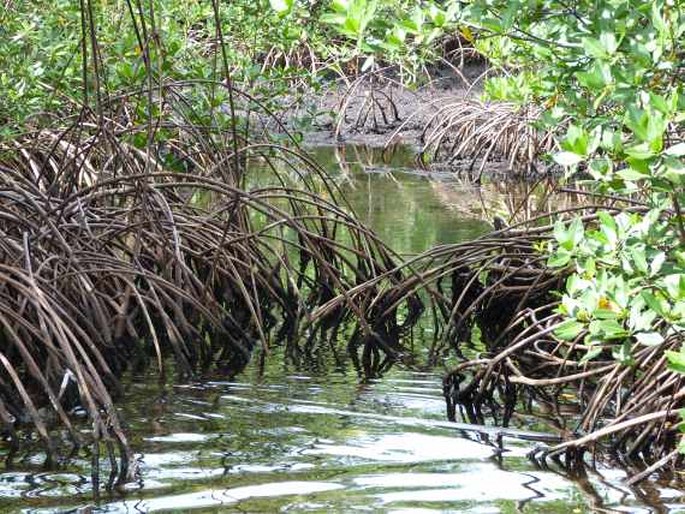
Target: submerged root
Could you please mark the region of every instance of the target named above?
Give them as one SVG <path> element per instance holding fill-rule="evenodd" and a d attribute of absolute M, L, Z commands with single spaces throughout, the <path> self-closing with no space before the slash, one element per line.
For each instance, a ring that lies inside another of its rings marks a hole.
<path fill-rule="evenodd" d="M 683 460 L 676 450 L 679 442 L 678 411 L 685 406 L 685 378 L 669 368 L 665 355 L 666 350 L 679 350 L 683 343 L 682 334 L 672 334 L 655 346 L 635 346 L 630 359 L 618 360 L 614 354 L 617 344 L 587 346 L 582 332 L 572 341 L 561 340 L 555 332 L 565 320 L 558 310 L 559 300 L 552 292 L 562 289 L 568 270 L 548 268 L 541 245 L 552 236 L 552 226 L 528 226 L 504 229 L 468 243 L 436 247 L 402 265 L 406 279 L 394 286 L 371 290 L 377 279 L 347 292 L 349 298 L 361 297 L 388 310 L 406 301 L 420 290 L 429 298 L 441 328 L 430 353 L 433 364 L 450 351 L 456 351 L 463 361 L 445 378 L 444 391 L 450 419 L 456 420 L 458 411 L 470 423 L 484 424 L 488 418 L 505 427 L 521 409 L 546 418 L 563 437 L 563 442 L 535 453 L 537 459 L 559 461 L 568 471 L 580 473 L 585 465 L 584 455 L 590 452 L 615 456 L 621 463 L 642 469 L 631 480 L 639 480 L 653 472 L 679 465 Z M 572 211 L 589 225 L 596 221 L 595 209 L 585 207 Z M 328 310 L 344 301 L 338 297 L 322 307 Z"/>
<path fill-rule="evenodd" d="M 683 344 L 683 337 L 671 336 L 659 345 L 639 348 L 633 352 L 631 363 L 618 361 L 612 355 L 612 346 L 592 348 L 582 343 L 582 334 L 573 341 L 562 341 L 553 334 L 563 321 L 550 304 L 542 309 L 529 309 L 518 315 L 511 324 L 519 329 L 510 331 L 507 344 L 492 352 L 493 357 L 465 363 L 447 377 L 445 384 L 448 401 L 453 417 L 459 407 L 472 422 L 484 423 L 486 408 L 493 416 L 505 406 L 502 423 L 508 423 L 516 405 L 526 405 L 531 412 L 548 418 L 550 423 L 565 435 L 566 442 L 537 451 L 534 456 L 540 463 L 549 458 L 558 461 L 572 473 L 584 465 L 583 454 L 602 450 L 627 465 L 636 465 L 642 471 L 631 478 L 632 484 L 656 471 L 664 471 L 667 466 L 677 467 L 683 458 L 676 451 L 679 440 L 678 412 L 685 404 L 685 381 L 681 375 L 668 368 L 665 356 L 665 350 L 678 350 Z M 591 360 L 586 358 L 589 351 L 601 352 Z M 470 370 L 471 381 L 465 378 Z M 575 413 L 569 417 L 569 407 Z"/>
<path fill-rule="evenodd" d="M 550 236 L 549 229 L 541 228 L 526 236 L 508 237 L 504 235 L 497 251 L 491 251 L 476 264 L 467 262 L 462 252 L 452 258 L 451 269 L 461 275 L 461 279 L 452 283 L 452 310 L 447 318 L 448 336 L 459 352 L 467 352 L 466 359 L 446 377 L 444 385 L 449 415 L 454 421 L 459 411 L 469 422 L 483 424 L 488 416 L 506 427 L 517 410 L 524 409 L 537 416 L 542 416 L 563 435 L 565 442 L 535 452 L 534 457 L 540 462 L 551 459 L 560 463 L 571 473 L 582 473 L 587 453 L 611 455 L 623 464 L 638 467 L 639 471 L 631 477 L 632 484 L 654 472 L 677 468 L 683 460 L 677 449 L 680 438 L 678 429 L 679 409 L 685 408 L 685 378 L 667 366 L 666 350 L 678 351 L 685 341 L 680 333 L 669 335 L 657 346 L 635 346 L 629 359 L 617 359 L 614 354 L 618 344 L 590 345 L 584 342 L 585 331 L 569 341 L 557 337 L 557 330 L 566 319 L 558 312 L 558 300 L 549 293 L 560 288 L 563 272 L 553 272 L 526 250 L 521 238 L 528 239 L 530 244 Z M 477 358 L 473 357 L 469 326 L 478 326 L 481 332 Z M 516 240 L 520 254 L 518 267 L 512 267 L 512 258 L 505 248 L 512 248 Z M 476 280 L 476 274 L 488 273 L 485 279 Z M 593 223 L 594 215 L 584 217 L 586 223 Z M 468 308 L 461 307 L 466 298 Z"/>
<path fill-rule="evenodd" d="M 504 228 L 469 243 L 439 246 L 404 263 L 358 220 L 323 170 L 297 150 L 266 142 L 252 143 L 237 122 L 237 111 L 258 104 L 245 94 L 230 105 L 230 116 L 220 107 L 200 119 L 191 106 L 199 97 L 170 84 L 148 95 L 159 115 L 143 126 L 134 125 L 129 114 L 139 100 L 129 96 L 115 100 L 94 118 L 79 117 L 68 130 L 38 131 L 0 148 L 0 420 L 8 434 L 25 425 L 33 426 L 51 456 L 58 450 L 53 436 L 55 421 L 64 426 L 74 446 L 91 443 L 95 471 L 102 446 L 116 471 L 113 481 L 129 478 L 130 447 L 112 400 L 120 393 L 119 378 L 128 370 L 156 366 L 162 375 L 169 358 L 184 377 L 212 370 L 231 376 L 244 368 L 257 346 L 266 352 L 271 345 L 284 344 L 286 354 L 295 361 L 325 345 L 336 346 L 341 339 L 360 372 L 372 377 L 408 354 L 402 343 L 429 303 L 436 327 L 434 343 L 429 352 L 430 365 L 452 350 L 466 361 L 445 379 L 445 394 L 452 420 L 460 409 L 469 422 L 483 423 L 488 415 L 505 426 L 522 404 L 546 407 L 566 440 L 539 453 L 542 459 L 562 459 L 571 470 L 583 466 L 583 453 L 606 446 L 627 462 L 642 462 L 645 474 L 678 462 L 675 413 L 683 406 L 683 378 L 668 369 L 663 350 L 680 348 L 683 338 L 669 336 L 658 346 L 639 348 L 630 364 L 615 361 L 608 346 L 590 360 L 581 338 L 566 342 L 553 335 L 561 322 L 552 292 L 561 288 L 566 272 L 548 267 L 540 245 L 553 236 L 551 226 Z M 463 102 L 429 137 L 428 147 L 456 158 L 470 152 L 485 161 L 498 154 L 515 164 L 532 166 L 552 137 L 531 132 L 520 140 L 517 122 L 539 114 Z M 385 112 L 379 99 L 367 97 L 352 125 L 362 128 L 379 112 L 384 124 L 397 115 L 390 97 Z M 87 439 L 75 424 L 71 413 L 84 409 L 92 422 L 92 435 Z M 571 405 L 583 414 L 572 424 L 560 414 Z M 258 161 L 258 178 L 251 184 L 246 168 Z M 591 206 L 581 213 L 588 224 L 595 218 Z M 450 126 L 459 137 L 447 135 Z"/>

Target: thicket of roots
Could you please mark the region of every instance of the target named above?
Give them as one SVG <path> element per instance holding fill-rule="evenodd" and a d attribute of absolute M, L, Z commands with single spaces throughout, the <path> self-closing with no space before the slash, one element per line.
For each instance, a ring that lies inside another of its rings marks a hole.
<path fill-rule="evenodd" d="M 608 347 L 590 361 L 581 336 L 569 343 L 553 336 L 561 321 L 552 292 L 561 289 L 565 272 L 548 268 L 539 245 L 551 237 L 551 227 L 504 228 L 469 243 L 438 246 L 404 263 L 356 218 L 326 174 L 302 152 L 264 140 L 255 142 L 256 126 L 268 131 L 270 122 L 287 134 L 282 124 L 255 98 L 234 88 L 228 78 L 219 85 L 199 81 L 160 85 L 150 78 L 147 89 L 114 97 L 100 89 L 91 111 L 86 102 L 78 116 L 63 119 L 59 129 L 32 132 L 0 146 L 0 422 L 13 443 L 18 440 L 16 429 L 31 425 L 52 458 L 58 449 L 55 426 L 60 425 L 75 447 L 92 443 L 93 472 L 98 475 L 100 454 L 107 455 L 116 479 L 126 480 L 131 451 L 113 402 L 121 390 L 119 380 L 124 372 L 154 366 L 163 374 L 168 360 L 185 377 L 216 370 L 230 376 L 245 368 L 256 347 L 284 344 L 287 357 L 296 360 L 322 347 L 345 348 L 361 373 L 373 376 L 407 354 L 402 343 L 428 304 L 437 330 L 428 356 L 433 364 L 452 350 L 464 360 L 445 380 L 445 397 L 453 420 L 459 410 L 469 422 L 484 423 L 489 417 L 506 426 L 521 409 L 545 410 L 567 439 L 537 456 L 559 458 L 571 469 L 581 469 L 584 453 L 598 445 L 608 446 L 623 461 L 643 465 L 635 480 L 677 461 L 677 410 L 685 405 L 683 379 L 667 368 L 664 349 L 678 349 L 684 341 L 673 335 L 657 346 L 637 349 L 632 366 L 615 361 Z M 472 159 L 471 174 L 482 175 L 485 163 L 500 158 L 510 169 L 531 171 L 554 145 L 553 137 L 532 127 L 539 110 L 465 100 L 442 107 L 424 130 L 424 152 L 434 161 Z M 342 100 L 337 131 L 384 131 L 401 121 L 391 93 L 394 81 L 378 71 L 358 76 Z M 316 57 L 307 53 L 288 55 L 273 52 L 264 63 L 276 67 Z M 74 423 L 74 411 L 85 411 L 93 425 L 91 437 Z M 586 207 L 585 221 L 593 222 L 592 210 Z M 570 407 L 579 415 L 565 416 Z"/>
<path fill-rule="evenodd" d="M 167 357 L 172 357 L 180 374 L 191 375 L 213 369 L 232 376 L 246 365 L 256 345 L 282 344 L 293 359 L 323 343 L 339 345 L 338 331 L 345 327 L 354 360 L 370 375 L 403 353 L 400 338 L 416 319 L 423 306 L 415 295 L 391 309 L 369 303 L 376 288 L 403 280 L 393 254 L 342 207 L 344 203 L 321 170 L 300 153 L 272 144 L 250 144 L 213 124 L 190 123 L 170 97 L 160 101 L 168 115 L 142 128 L 125 125 L 126 102 L 109 117 L 79 118 L 68 131 L 33 133 L 0 148 L 0 418 L 7 433 L 32 424 L 51 455 L 57 443 L 53 437 L 54 420 L 62 423 L 75 446 L 94 441 L 93 459 L 97 461 L 101 441 L 106 445 L 113 466 L 124 480 L 131 451 L 113 405 L 123 371 L 155 365 L 163 374 Z M 377 285 L 325 312 L 316 309 L 335 297 L 344 297 L 357 285 L 377 280 Z M 93 422 L 93 440 L 72 425 L 71 411 L 84 409 Z M 248 162 L 258 163 L 252 188 L 244 169 Z M 134 144 L 139 135 L 148 140 L 142 150 Z"/>
<path fill-rule="evenodd" d="M 677 426 L 679 420 L 678 411 L 685 406 L 685 384 L 682 376 L 667 367 L 665 350 L 678 350 L 684 342 L 682 336 L 671 336 L 658 346 L 634 349 L 631 363 L 618 361 L 612 353 L 616 345 L 605 345 L 597 356 L 589 361 L 585 357 L 592 348 L 583 343 L 583 333 L 572 341 L 565 341 L 553 336 L 563 319 L 556 311 L 557 302 L 552 301 L 541 305 L 529 305 L 509 319 L 503 330 L 494 338 L 489 335 L 483 339 L 486 349 L 482 357 L 461 364 L 445 379 L 445 393 L 451 417 L 455 418 L 458 409 L 469 422 L 484 423 L 489 416 L 506 426 L 516 409 L 544 417 L 565 436 L 565 443 L 538 451 L 531 456 L 544 465 L 547 458 L 551 458 L 572 471 L 582 472 L 584 468 L 584 454 L 600 449 L 624 464 L 635 465 L 641 471 L 632 477 L 633 483 L 680 460 L 677 448 L 680 438 Z M 489 317 L 476 316 L 476 321 L 482 326 L 487 326 Z"/>
<path fill-rule="evenodd" d="M 445 394 L 450 415 L 455 420 L 458 410 L 469 422 L 484 423 L 489 417 L 506 426 L 515 412 L 532 414 L 546 418 L 550 425 L 561 432 L 565 441 L 555 446 L 537 450 L 531 456 L 544 467 L 550 458 L 572 472 L 583 473 L 588 462 L 583 459 L 588 452 L 611 456 L 621 464 L 635 466 L 631 482 L 636 482 L 655 471 L 663 471 L 669 466 L 676 467 L 681 460 L 677 448 L 680 438 L 677 426 L 679 419 L 678 411 L 685 406 L 685 384 L 682 376 L 668 368 L 665 350 L 678 350 L 683 344 L 682 337 L 671 336 L 658 346 L 635 348 L 630 363 L 619 362 L 612 353 L 616 345 L 605 345 L 598 356 L 590 360 L 584 358 L 591 348 L 583 343 L 583 333 L 573 341 L 563 341 L 553 335 L 563 320 L 556 310 L 556 301 L 528 306 L 511 318 L 494 339 L 490 334 L 482 339 L 486 350 L 480 358 L 464 362 L 445 378 Z M 488 317 L 476 316 L 477 323 L 485 327 L 489 321 Z"/>
<path fill-rule="evenodd" d="M 160 40 L 136 35 L 147 83 L 134 93 L 110 94 L 106 85 L 90 2 L 83 6 L 84 89 L 76 107 L 80 114 L 46 113 L 35 117 L 56 130 L 40 130 L 0 144 L 0 424 L 14 445 L 30 426 L 51 460 L 68 440 L 76 448 L 90 443 L 96 489 L 101 454 L 110 461 L 111 481 L 128 479 L 132 452 L 114 404 L 124 372 L 155 366 L 162 375 L 170 361 L 183 377 L 211 371 L 231 376 L 245 368 L 255 349 L 283 344 L 287 356 L 295 361 L 324 347 L 347 351 L 361 374 L 376 375 L 407 354 L 402 343 L 428 304 L 437 330 L 428 358 L 433 362 L 454 350 L 464 361 L 445 378 L 444 389 L 451 419 L 460 411 L 469 422 L 484 423 L 489 418 L 505 426 L 521 411 L 543 412 L 566 440 L 535 455 L 543 465 L 549 456 L 580 472 L 585 454 L 601 444 L 624 462 L 641 466 L 633 481 L 678 462 L 677 411 L 685 406 L 683 378 L 668 368 L 664 350 L 682 347 L 682 335 L 672 335 L 656 346 L 636 348 L 631 365 L 616 361 L 609 346 L 589 361 L 581 333 L 574 341 L 559 340 L 553 333 L 562 321 L 556 309 L 564 271 L 549 269 L 539 245 L 551 236 L 551 227 L 504 228 L 472 242 L 438 246 L 404 263 L 356 218 L 326 174 L 302 152 L 268 141 L 269 130 L 288 135 L 283 123 L 254 96 L 233 87 L 220 25 L 207 48 L 223 66 L 221 83 L 200 80 L 169 84 L 152 70 Z M 424 157 L 433 162 L 471 161 L 469 176 L 480 179 L 486 163 L 499 160 L 516 173 L 536 172 L 542 155 L 554 149 L 554 135 L 534 128 L 541 109 L 500 103 L 483 104 L 467 98 L 442 106 L 423 131 Z M 336 132 L 382 132 L 403 127 L 392 91 L 402 83 L 405 70 L 377 69 L 361 74 L 362 61 L 358 57 L 348 63 L 353 79 L 341 101 Z M 274 48 L 262 56 L 263 69 L 344 70 L 323 62 L 305 42 L 287 51 Z M 152 14 L 132 15 L 135 23 L 157 36 Z M 463 57 L 470 51 L 458 37 L 444 48 Z M 88 436 L 73 414 L 86 412 L 93 431 Z M 594 213 L 584 206 L 585 221 L 592 224 Z M 211 3 L 218 20 L 218 2 Z"/>
<path fill-rule="evenodd" d="M 497 161 L 503 165 L 506 171 L 522 175 L 534 175 L 541 170 L 541 157 L 555 148 L 555 140 L 552 133 L 535 128 L 535 122 L 541 114 L 541 109 L 532 105 L 522 107 L 507 103 L 484 103 L 468 98 L 449 103 L 440 108 L 427 123 L 421 137 L 423 146 L 422 157 L 426 161 L 453 165 L 458 162 L 470 161 L 468 172 L 470 178 L 480 180 L 487 165 Z"/>
<path fill-rule="evenodd" d="M 389 76 L 389 68 L 383 68 L 361 74 L 347 86 L 345 93 L 341 98 L 338 108 L 338 117 L 334 133 L 338 138 L 344 131 L 362 133 L 384 133 L 398 125 L 401 120 L 397 106 L 393 97 L 393 88 L 405 88 L 402 84 Z"/>
<path fill-rule="evenodd" d="M 585 468 L 584 454 L 602 449 L 602 455 L 611 455 L 624 464 L 636 466 L 633 482 L 679 462 L 678 410 L 685 406 L 685 379 L 667 366 L 665 350 L 679 350 L 683 343 L 682 335 L 670 335 L 660 345 L 648 347 L 635 346 L 630 362 L 615 359 L 616 344 L 605 344 L 594 358 L 587 359 L 589 348 L 584 342 L 584 332 L 570 342 L 555 337 L 555 331 L 565 319 L 557 310 L 558 302 L 552 291 L 561 289 L 564 272 L 548 270 L 540 252 L 533 246 L 551 236 L 551 226 L 521 232 L 503 231 L 498 245 L 492 238 L 482 239 L 467 246 L 452 248 L 452 256 L 423 274 L 424 278 L 447 266 L 452 272 L 440 279 L 451 281 L 446 321 L 447 339 L 467 359 L 446 377 L 444 386 L 449 416 L 455 420 L 458 412 L 469 422 L 483 424 L 488 418 L 506 427 L 515 413 L 542 416 L 564 436 L 564 443 L 537 451 L 531 456 L 544 466 L 550 457 L 572 472 L 582 473 Z M 468 326 L 480 328 L 480 338 L 474 345 Z M 446 250 L 432 250 L 426 257 L 431 261 Z M 586 223 L 594 223 L 594 214 L 585 214 Z"/>
<path fill-rule="evenodd" d="M 664 350 L 678 350 L 683 344 L 682 336 L 672 335 L 656 346 L 635 348 L 632 362 L 621 362 L 614 357 L 615 344 L 602 346 L 600 354 L 588 360 L 582 332 L 573 342 L 560 339 L 553 333 L 565 319 L 557 312 L 558 298 L 552 292 L 562 289 L 566 271 L 546 267 L 546 253 L 539 251 L 539 246 L 552 236 L 552 227 L 529 225 L 517 228 L 506 228 L 468 243 L 438 246 L 406 263 L 413 270 L 401 284 L 377 289 L 376 297 L 392 309 L 421 290 L 428 296 L 440 327 L 431 350 L 431 357 L 436 361 L 450 351 L 456 351 L 463 362 L 445 377 L 444 390 L 449 416 L 454 421 L 460 413 L 465 421 L 481 424 L 491 421 L 507 427 L 513 416 L 540 415 L 562 434 L 564 442 L 535 452 L 532 457 L 545 466 L 550 458 L 570 471 L 582 473 L 585 465 L 584 454 L 598 450 L 619 460 L 621 464 L 636 466 L 632 481 L 638 481 L 656 470 L 662 471 L 681 462 L 677 447 L 680 437 L 677 427 L 679 421 L 678 410 L 685 407 L 685 384 L 682 376 L 668 368 Z M 578 208 L 576 212 L 587 224 L 595 221 L 594 208 Z M 362 286 L 348 292 L 348 298 L 367 293 Z M 377 280 L 368 283 L 376 288 Z"/>

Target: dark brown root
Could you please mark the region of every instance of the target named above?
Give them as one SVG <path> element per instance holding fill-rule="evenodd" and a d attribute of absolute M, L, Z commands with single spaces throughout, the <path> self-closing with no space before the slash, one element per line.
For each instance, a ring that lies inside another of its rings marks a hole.
<path fill-rule="evenodd" d="M 7 432 L 32 424 L 51 455 L 58 449 L 51 435 L 56 421 L 67 429 L 75 446 L 91 442 L 94 466 L 98 469 L 101 443 L 114 471 L 113 481 L 128 479 L 131 450 L 112 402 L 121 390 L 118 380 L 125 371 L 154 365 L 162 375 L 170 357 L 181 376 L 193 376 L 211 369 L 233 376 L 248 363 L 254 348 L 283 343 L 291 359 L 312 352 L 320 345 L 340 343 L 340 333 L 350 337 L 346 343 L 361 373 L 375 374 L 403 355 L 402 339 L 423 308 L 416 295 L 388 310 L 383 302 L 370 303 L 376 289 L 402 282 L 396 256 L 355 218 L 332 182 L 306 155 L 294 149 L 269 143 L 249 144 L 217 110 L 201 125 L 191 108 L 186 84 L 158 89 L 162 115 L 151 124 L 132 127 L 126 113 L 138 100 L 125 96 L 107 107 L 112 116 L 91 121 L 82 117 L 66 130 L 42 130 L 0 146 L 0 417 Z M 84 408 L 92 422 L 92 437 L 86 438 L 73 424 L 69 412 Z M 377 279 L 377 285 L 366 289 L 366 296 L 348 297 L 350 289 Z M 318 308 L 337 296 L 345 299 L 336 309 L 325 313 Z M 260 179 L 252 182 L 245 172 L 249 162 Z"/>
<path fill-rule="evenodd" d="M 338 119 L 335 127 L 334 136 L 339 139 L 344 131 L 350 132 L 385 133 L 401 122 L 398 109 L 393 98 L 393 87 L 404 88 L 400 83 L 388 77 L 386 73 L 389 69 L 381 69 L 368 72 L 361 75 L 348 85 L 347 90 L 341 98 L 338 110 Z"/>
<path fill-rule="evenodd" d="M 506 427 L 515 415 L 524 411 L 543 417 L 563 436 L 565 442 L 538 450 L 534 456 L 539 461 L 557 461 L 570 473 L 583 473 L 588 452 L 614 456 L 622 465 L 639 466 L 631 481 L 639 480 L 654 472 L 677 468 L 683 457 L 676 451 L 680 440 L 678 429 L 679 411 L 685 404 L 685 379 L 667 366 L 665 350 L 679 350 L 683 343 L 682 335 L 672 335 L 657 346 L 635 348 L 631 363 L 618 362 L 612 355 L 613 345 L 606 345 L 594 359 L 585 358 L 589 349 L 583 342 L 583 333 L 572 341 L 560 340 L 554 332 L 565 319 L 557 312 L 558 298 L 553 292 L 561 290 L 568 270 L 547 268 L 545 253 L 539 249 L 552 235 L 552 226 L 506 228 L 469 243 L 436 247 L 404 264 L 406 279 L 392 289 L 379 288 L 371 294 L 367 288 L 378 284 L 378 279 L 349 290 L 347 298 L 374 295 L 371 304 L 381 303 L 391 309 L 421 291 L 430 301 L 441 327 L 430 352 L 434 363 L 452 349 L 465 361 L 445 377 L 444 390 L 450 420 L 456 420 L 458 411 L 469 423 L 484 424 L 489 419 Z M 595 223 L 595 205 L 568 211 L 588 224 Z M 319 308 L 325 311 L 334 309 L 343 299 L 337 298 Z M 623 209 L 644 211 L 644 207 L 632 205 Z M 603 209 L 618 210 L 622 207 L 603 205 Z"/>
<path fill-rule="evenodd" d="M 538 416 L 542 415 L 564 435 L 565 442 L 536 452 L 534 457 L 539 461 L 550 459 L 560 462 L 570 473 L 579 473 L 586 464 L 583 456 L 590 452 L 611 455 L 623 465 L 637 466 L 640 471 L 631 477 L 631 484 L 657 471 L 674 470 L 683 460 L 676 450 L 679 443 L 678 412 L 685 404 L 685 379 L 667 366 L 665 351 L 678 350 L 684 342 L 682 335 L 672 335 L 656 346 L 634 348 L 631 363 L 617 361 L 612 355 L 613 344 L 600 348 L 600 354 L 589 360 L 585 357 L 591 348 L 583 343 L 583 332 L 573 342 L 556 338 L 555 331 L 565 319 L 557 311 L 558 302 L 550 292 L 560 289 L 563 272 L 552 273 L 526 249 L 515 259 L 503 252 L 514 243 L 506 235 L 500 250 L 482 258 L 478 265 L 465 268 L 461 254 L 453 259 L 453 269 L 467 271 L 452 287 L 453 305 L 448 321 L 448 339 L 456 345 L 458 351 L 469 352 L 470 326 L 477 325 L 482 333 L 478 358 L 470 357 L 445 378 L 445 394 L 451 419 L 456 419 L 458 410 L 469 422 L 483 424 L 489 416 L 506 427 L 515 412 L 523 408 Z M 549 237 L 542 228 L 527 236 L 531 243 Z M 477 284 L 475 272 L 487 272 L 486 284 Z M 593 216 L 587 215 L 585 221 L 592 224 Z M 511 267 L 513 262 L 519 262 L 518 268 Z M 460 307 L 465 299 L 467 308 Z M 519 250 L 526 247 L 518 242 Z"/>
<path fill-rule="evenodd" d="M 552 133 L 535 129 L 535 123 L 541 113 L 541 109 L 534 106 L 520 107 L 506 103 L 485 103 L 466 98 L 443 106 L 425 126 L 422 136 L 423 149 L 422 158 L 425 162 L 453 164 L 458 161 L 470 160 L 469 177 L 476 180 L 480 180 L 487 164 L 496 161 L 503 161 L 506 168 L 514 173 L 525 175 L 535 174 L 540 171 L 542 157 L 557 146 Z"/>

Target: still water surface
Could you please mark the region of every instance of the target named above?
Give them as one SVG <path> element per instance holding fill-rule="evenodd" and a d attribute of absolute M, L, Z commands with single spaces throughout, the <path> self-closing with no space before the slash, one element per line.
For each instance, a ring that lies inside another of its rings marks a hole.
<path fill-rule="evenodd" d="M 253 364 L 233 382 L 214 381 L 162 386 L 151 380 L 129 380 L 123 412 L 134 447 L 139 451 L 139 480 L 95 503 L 91 499 L 88 463 L 75 460 L 56 473 L 40 471 L 40 455 L 11 471 L 0 473 L 0 512 L 52 513 L 239 512 L 339 512 L 427 513 L 448 512 L 480 514 L 530 512 L 564 513 L 603 512 L 677 512 L 685 500 L 681 492 L 664 487 L 649 487 L 637 493 L 622 485 L 623 471 L 604 468 L 584 481 L 572 481 L 556 473 L 535 468 L 525 456 L 536 444 L 526 439 L 505 437 L 503 451 L 488 436 L 446 422 L 441 386 L 442 369 L 421 373 L 396 367 L 379 379 L 363 382 L 351 367 L 338 364 L 295 369 L 274 351 L 263 370 Z M 330 167 L 359 216 L 399 253 L 419 252 L 432 245 L 474 238 L 490 229 L 489 217 L 516 204 L 517 191 L 500 191 L 492 184 L 480 189 L 447 180 L 430 180 L 411 169 L 411 159 L 402 150 L 388 163 L 379 160 L 379 154 L 360 147 L 342 150 L 314 149 L 316 159 Z"/>

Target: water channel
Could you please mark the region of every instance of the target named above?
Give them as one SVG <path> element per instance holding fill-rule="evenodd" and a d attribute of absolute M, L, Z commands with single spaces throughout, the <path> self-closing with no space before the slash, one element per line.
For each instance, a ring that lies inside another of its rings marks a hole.
<path fill-rule="evenodd" d="M 139 479 L 93 503 L 88 461 L 72 460 L 57 471 L 42 471 L 40 454 L 0 474 L 0 512 L 51 513 L 242 512 L 375 512 L 423 514 L 445 512 L 480 514 L 530 512 L 561 513 L 608 512 L 685 512 L 685 497 L 681 491 L 651 485 L 635 491 L 622 484 L 623 470 L 600 467 L 585 480 L 571 480 L 551 470 L 538 470 L 526 456 L 536 443 L 524 438 L 506 437 L 501 448 L 486 435 L 447 422 L 441 388 L 442 369 L 421 372 L 394 367 L 380 379 L 362 381 L 351 366 L 317 364 L 296 368 L 274 351 L 262 369 L 253 364 L 235 380 L 161 385 L 146 377 L 131 377 L 121 409 L 139 459 Z M 478 188 L 442 175 L 431 179 L 414 169 L 409 150 L 399 149 L 389 161 L 370 149 L 350 147 L 343 150 L 313 148 L 315 158 L 330 168 L 358 215 L 400 254 L 416 253 L 434 245 L 473 238 L 489 230 L 491 216 L 522 207 L 524 186 L 499 187 L 495 182 Z M 527 200 L 526 208 L 543 209 Z"/>

